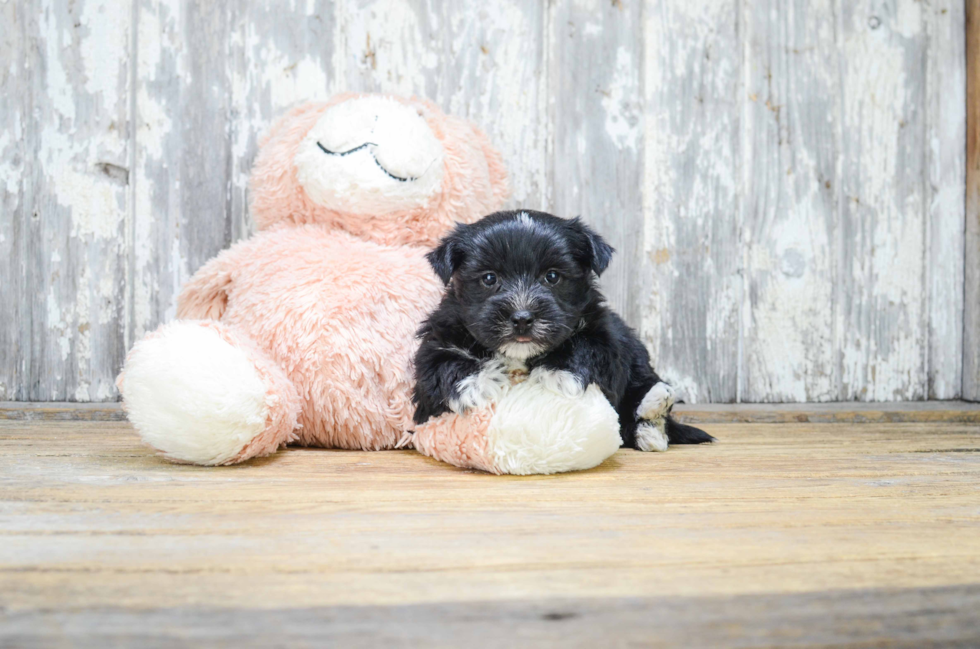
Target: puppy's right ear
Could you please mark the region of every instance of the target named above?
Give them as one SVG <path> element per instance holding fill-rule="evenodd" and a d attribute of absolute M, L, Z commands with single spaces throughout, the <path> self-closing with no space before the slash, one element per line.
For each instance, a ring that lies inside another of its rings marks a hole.
<path fill-rule="evenodd" d="M 461 263 L 463 258 L 463 250 L 459 233 L 460 225 L 454 231 L 441 240 L 439 245 L 425 256 L 444 284 L 448 285 L 454 273 Z"/>
<path fill-rule="evenodd" d="M 597 276 L 601 276 L 609 264 L 612 256 L 615 251 L 600 235 L 582 221 L 580 217 L 575 217 L 569 221 L 569 226 L 584 239 L 584 245 L 579 256 L 585 261 L 585 265 L 591 268 Z"/>

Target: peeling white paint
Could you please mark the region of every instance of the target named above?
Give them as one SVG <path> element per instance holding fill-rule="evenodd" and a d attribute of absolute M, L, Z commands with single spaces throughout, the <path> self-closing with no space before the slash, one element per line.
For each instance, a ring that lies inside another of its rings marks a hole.
<path fill-rule="evenodd" d="M 67 46 L 68 33 L 60 29 L 56 21 L 59 13 L 57 8 L 52 1 L 48 0 L 42 3 L 39 19 L 39 28 L 41 32 L 51 36 L 44 38 L 46 94 L 54 109 L 69 127 L 75 120 L 75 99 L 72 86 L 64 69 L 61 60 L 61 50 Z"/>
<path fill-rule="evenodd" d="M 413 6 L 404 0 L 384 0 L 365 4 L 352 11 L 342 11 L 342 20 L 338 20 L 338 29 L 344 30 L 347 49 L 348 82 L 355 88 L 411 95 L 419 93 L 425 94 L 426 85 L 423 71 L 437 60 L 435 54 L 429 51 L 421 33 L 419 19 Z M 354 75 L 359 76 L 361 81 L 356 83 Z"/>
<path fill-rule="evenodd" d="M 21 182 L 23 174 L 23 161 L 15 162 L 18 154 L 18 149 L 23 138 L 19 114 L 16 114 L 13 127 L 10 131 L 0 131 L 0 183 L 8 195 L 19 196 Z"/>
<path fill-rule="evenodd" d="M 615 70 L 608 89 L 603 92 L 602 106 L 605 111 L 605 127 L 606 131 L 619 148 L 636 149 L 641 130 L 640 123 L 641 108 L 639 92 L 639 75 L 633 64 L 629 51 L 624 46 L 617 49 Z"/>
<path fill-rule="evenodd" d="M 88 33 L 79 41 L 85 75 L 85 89 L 89 94 L 100 97 L 105 106 L 114 106 L 119 101 L 127 99 L 128 93 L 121 94 L 119 90 L 128 91 L 128 85 L 119 86 L 120 74 L 119 58 L 111 55 L 112 51 L 127 51 L 129 43 L 131 17 L 129 11 L 120 11 L 116 2 L 97 2 L 93 0 L 88 0 L 83 4 L 79 24 Z"/>
<path fill-rule="evenodd" d="M 512 206 L 540 208 L 547 205 L 548 187 L 546 155 L 551 125 L 541 119 L 548 93 L 540 33 L 542 12 L 523 2 L 508 0 L 486 4 L 480 12 L 454 11 L 448 25 L 452 38 L 450 49 L 455 53 L 450 62 L 450 77 L 439 86 L 437 95 L 432 98 L 450 113 L 467 117 L 481 126 L 501 153 L 511 174 Z"/>
<path fill-rule="evenodd" d="M 865 6 L 856 6 L 844 17 L 849 31 L 843 47 L 842 124 L 847 139 L 843 143 L 843 217 L 854 222 L 858 237 L 846 243 L 852 272 L 841 280 L 849 298 L 862 308 L 838 313 L 838 343 L 841 347 L 841 397 L 868 400 L 889 400 L 924 397 L 927 392 L 927 354 L 925 259 L 927 244 L 923 237 L 926 204 L 921 181 L 924 142 L 918 137 L 918 125 L 909 122 L 922 113 L 923 88 L 906 64 L 923 42 L 920 10 L 914 0 L 900 0 L 895 16 L 878 16 Z"/>
<path fill-rule="evenodd" d="M 18 110 L 0 118 L 0 191 L 8 205 L 20 206 L 22 187 L 30 187 L 44 236 L 29 253 L 40 268 L 29 279 L 43 298 L 37 318 L 48 334 L 39 359 L 21 355 L 0 373 L 0 397 L 20 394 L 14 386 L 32 366 L 44 368 L 39 398 L 112 399 L 120 317 L 136 338 L 174 315 L 173 298 L 192 272 L 186 252 L 225 215 L 196 211 L 199 173 L 201 142 L 181 141 L 189 123 L 222 105 L 226 142 L 208 143 L 231 152 L 228 197 L 234 238 L 248 232 L 244 208 L 249 167 L 260 136 L 288 106 L 350 89 L 422 95 L 484 127 L 513 174 L 514 206 L 633 205 L 643 197 L 643 224 L 628 214 L 601 217 L 614 238 L 619 224 L 642 237 L 636 283 L 616 265 L 603 279 L 613 292 L 641 302 L 641 332 L 660 369 L 689 399 L 885 399 L 958 396 L 962 378 L 964 131 L 962 4 L 944 0 L 877 3 L 667 0 L 644 14 L 643 37 L 610 37 L 632 13 L 582 1 L 567 4 L 506 0 L 477 6 L 376 0 L 335 3 L 325 12 L 315 0 L 240 4 L 225 10 L 173 0 L 138 3 L 139 19 L 109 0 L 80 0 L 69 7 L 46 0 L 27 27 L 31 53 L 11 57 L 5 71 L 17 89 L 33 88 L 31 126 L 26 132 Z M 580 175 L 561 177 L 556 153 L 586 158 L 618 151 L 616 175 L 643 155 L 644 181 L 634 188 Z M 199 44 L 187 41 L 189 22 L 209 9 L 228 44 L 208 71 L 190 65 Z M 228 93 L 227 104 L 194 95 L 189 84 L 211 72 L 216 93 Z M 567 70 L 568 61 L 609 55 L 590 70 Z M 0 238 L 5 248 L 21 246 L 5 223 Z M 829 153 L 809 139 L 823 132 L 836 148 Z M 571 114 L 584 121 L 565 131 L 555 127 Z M 587 89 L 568 84 L 600 69 Z"/>
<path fill-rule="evenodd" d="M 59 300 L 53 291 L 49 291 L 46 301 L 47 312 L 46 315 L 46 320 L 49 336 L 56 340 L 60 351 L 60 357 L 61 361 L 66 361 L 69 356 L 71 348 L 71 338 L 68 332 L 68 326 L 63 317 Z"/>
<path fill-rule="evenodd" d="M 897 3 L 897 13 L 894 27 L 895 31 L 907 38 L 912 38 L 918 35 L 922 32 L 922 4 L 921 0 L 899 0 Z"/>
<path fill-rule="evenodd" d="M 65 6 L 45 2 L 28 38 L 39 48 L 26 58 L 25 68 L 41 76 L 31 99 L 33 126 L 24 150 L 32 151 L 30 184 L 34 213 L 44 236 L 31 242 L 28 252 L 37 262 L 36 270 L 23 268 L 18 271 L 33 275 L 32 283 L 45 299 L 44 312 L 34 316 L 45 325 L 49 338 L 37 347 L 18 351 L 22 365 L 29 355 L 31 368 L 39 368 L 43 376 L 24 390 L 29 399 L 94 398 L 89 386 L 117 370 L 115 355 L 121 346 L 118 337 L 126 260 L 123 225 L 129 212 L 128 167 L 129 149 L 130 7 L 90 0 Z M 6 174 L 11 168 L 3 164 L 0 173 Z M 34 56 L 40 65 L 29 64 Z M 5 188 L 11 182 L 3 177 Z"/>
<path fill-rule="evenodd" d="M 180 0 L 168 0 L 141 7 L 137 27 L 136 142 L 133 175 L 133 204 L 132 239 L 134 266 L 130 280 L 132 325 L 131 337 L 136 341 L 158 323 L 159 283 L 158 250 L 162 237 L 172 236 L 171 227 L 179 227 L 180 216 L 177 204 L 180 178 L 168 173 L 166 179 L 159 176 L 160 170 L 177 170 L 179 166 L 167 144 L 175 137 L 173 107 L 167 102 L 176 99 L 163 93 L 159 85 L 172 74 L 186 82 L 189 78 L 186 59 L 186 45 L 181 38 L 185 6 Z M 162 203 L 167 206 L 166 211 L 157 206 Z"/>
<path fill-rule="evenodd" d="M 93 237 L 101 239 L 118 239 L 121 233 L 121 225 L 125 216 L 125 203 L 121 202 L 117 187 L 106 181 L 89 174 L 78 173 L 71 169 L 63 168 L 53 178 L 57 197 L 60 204 L 71 209 L 72 221 L 72 236 L 81 237 Z"/>

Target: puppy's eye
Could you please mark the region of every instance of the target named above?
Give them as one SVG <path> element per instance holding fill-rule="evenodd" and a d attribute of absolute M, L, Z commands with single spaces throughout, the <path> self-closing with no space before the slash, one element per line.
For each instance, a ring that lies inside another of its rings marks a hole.
<path fill-rule="evenodd" d="M 545 280 L 548 284 L 553 285 L 557 284 L 561 278 L 561 274 L 554 270 L 549 270 L 545 275 Z"/>
<path fill-rule="evenodd" d="M 493 287 L 497 282 L 497 276 L 493 272 L 488 272 L 483 274 L 481 278 L 481 282 L 487 287 Z"/>

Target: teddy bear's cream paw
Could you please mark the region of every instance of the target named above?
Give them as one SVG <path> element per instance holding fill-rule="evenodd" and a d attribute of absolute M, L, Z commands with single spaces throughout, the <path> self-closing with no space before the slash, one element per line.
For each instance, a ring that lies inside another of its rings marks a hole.
<path fill-rule="evenodd" d="M 539 381 L 528 380 L 512 386 L 498 404 L 487 434 L 487 455 L 491 459 L 495 472 L 516 475 L 546 474 L 587 469 L 597 466 L 619 449 L 621 442 L 618 414 L 596 385 L 591 385 L 577 397 L 569 398 L 547 388 Z"/>
<path fill-rule="evenodd" d="M 637 409 L 637 418 L 643 420 L 647 420 L 656 422 L 664 418 L 669 414 L 675 399 L 675 394 L 673 389 L 669 385 L 664 382 L 659 382 L 650 388 Z"/>
<path fill-rule="evenodd" d="M 546 389 L 554 393 L 570 398 L 576 398 L 581 396 L 584 392 L 585 388 L 576 376 L 570 372 L 562 370 L 552 370 L 542 367 L 538 367 L 533 370 L 530 375 L 530 381 L 539 383 Z"/>
<path fill-rule="evenodd" d="M 637 426 L 636 431 L 636 449 L 648 452 L 652 451 L 661 452 L 666 451 L 668 447 L 668 438 L 666 432 L 666 418 L 662 418 L 656 421 L 640 421 Z"/>
<path fill-rule="evenodd" d="M 195 321 L 177 321 L 162 328 L 136 344 L 128 357 L 120 386 L 128 416 L 145 442 L 173 460 L 202 465 L 218 465 L 228 462 L 265 429 L 269 409 L 266 386 L 252 363 L 243 350 L 229 343 L 214 330 Z"/>

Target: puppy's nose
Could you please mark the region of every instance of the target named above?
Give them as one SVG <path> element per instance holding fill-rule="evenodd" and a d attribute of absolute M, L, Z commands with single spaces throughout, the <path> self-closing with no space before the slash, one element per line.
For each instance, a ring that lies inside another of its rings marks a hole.
<path fill-rule="evenodd" d="M 519 334 L 527 332 L 530 328 L 534 321 L 534 317 L 530 311 L 524 310 L 513 313 L 510 319 L 513 325 L 515 332 Z"/>

